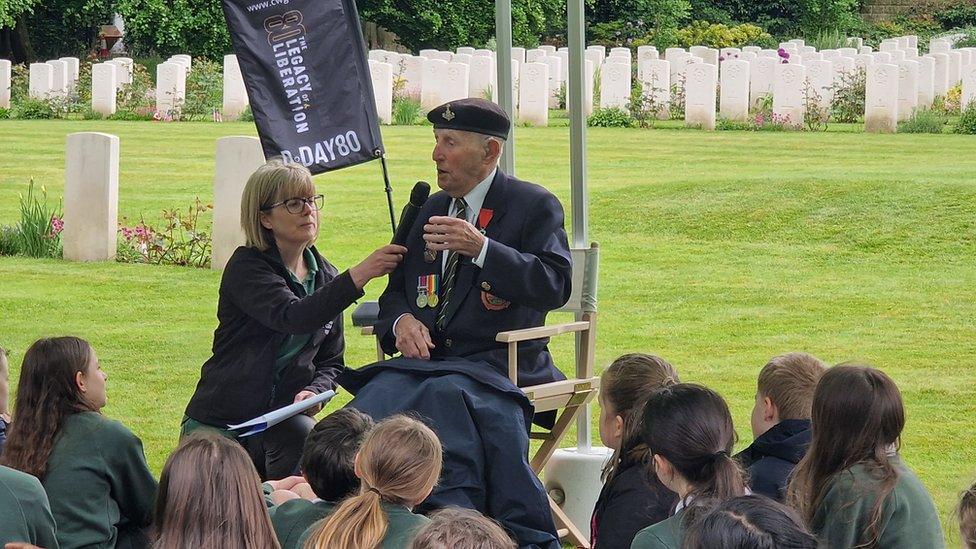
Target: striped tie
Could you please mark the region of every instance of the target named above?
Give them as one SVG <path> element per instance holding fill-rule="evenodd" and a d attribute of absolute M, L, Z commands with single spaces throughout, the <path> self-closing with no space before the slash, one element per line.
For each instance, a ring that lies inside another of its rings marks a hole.
<path fill-rule="evenodd" d="M 436 319 L 436 326 L 438 330 L 443 330 L 446 320 L 446 314 L 448 306 L 452 296 L 452 292 L 457 278 L 457 274 L 460 261 L 460 254 L 451 249 L 447 257 L 445 270 L 443 274 L 441 288 L 441 302 Z M 456 212 L 455 217 L 462 219 L 466 219 L 467 205 L 463 198 L 457 198 L 455 201 Z"/>

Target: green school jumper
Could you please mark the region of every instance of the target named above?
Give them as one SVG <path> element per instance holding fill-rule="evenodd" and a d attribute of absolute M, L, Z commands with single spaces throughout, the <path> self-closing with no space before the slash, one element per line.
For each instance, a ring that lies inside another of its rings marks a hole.
<path fill-rule="evenodd" d="M 425 516 L 413 513 L 405 506 L 381 501 L 381 506 L 388 519 L 388 527 L 379 549 L 406 549 L 410 547 L 413 539 L 421 529 L 430 521 Z M 298 547 L 302 547 L 320 523 L 316 523 L 309 527 L 301 536 Z"/>
<path fill-rule="evenodd" d="M 319 500 L 314 502 L 302 499 L 287 501 L 270 509 L 271 520 L 277 537 L 283 549 L 300 549 L 299 541 L 304 533 L 314 523 L 331 513 L 336 506 L 334 502 Z"/>
<path fill-rule="evenodd" d="M 859 543 L 861 535 L 867 531 L 879 484 L 877 478 L 868 471 L 864 465 L 858 464 L 836 475 L 829 484 L 824 498 L 814 515 L 811 528 L 823 547 L 831 549 L 853 547 Z M 894 488 L 883 503 L 880 524 L 879 548 L 941 548 L 945 546 L 939 517 L 931 497 L 922 483 L 914 473 L 903 464 L 899 456 L 895 455 L 890 461 L 899 474 Z"/>
<path fill-rule="evenodd" d="M 57 536 L 61 549 L 86 548 L 112 548 L 145 547 L 145 540 L 141 530 L 151 522 L 151 512 L 158 484 L 148 468 L 140 439 L 119 422 L 107 418 L 96 412 L 80 412 L 67 417 L 55 440 L 42 484 L 47 492 L 58 528 Z"/>
<path fill-rule="evenodd" d="M 686 508 L 682 508 L 676 514 L 665 520 L 645 528 L 639 531 L 632 542 L 631 549 L 680 549 L 682 542 L 684 529 L 682 522 Z"/>
<path fill-rule="evenodd" d="M 47 496 L 40 482 L 33 476 L 8 467 L 0 466 L 0 520 L 0 547 L 12 542 L 27 542 L 48 549 L 59 549 L 56 535 L 56 528 Z"/>

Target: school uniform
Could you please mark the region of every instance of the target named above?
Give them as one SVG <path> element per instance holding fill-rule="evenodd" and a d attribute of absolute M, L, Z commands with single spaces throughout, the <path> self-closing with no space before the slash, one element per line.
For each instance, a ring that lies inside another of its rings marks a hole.
<path fill-rule="evenodd" d="M 680 549 L 683 541 L 684 527 L 683 520 L 687 507 L 682 507 L 671 517 L 663 521 L 643 529 L 636 535 L 630 549 Z"/>
<path fill-rule="evenodd" d="M 269 509 L 272 524 L 282 549 L 301 549 L 299 542 L 303 534 L 313 524 L 329 514 L 335 509 L 336 503 L 319 499 L 313 502 L 305 499 L 297 499 L 284 502 Z"/>
<path fill-rule="evenodd" d="M 423 515 L 415 514 L 405 506 L 382 501 L 381 507 L 388 521 L 388 528 L 378 549 L 405 549 L 409 548 L 414 538 L 423 527 L 431 521 Z M 319 521 L 308 528 L 302 535 L 299 541 L 298 547 L 302 547 L 314 531 L 321 525 Z M 328 515 L 322 519 L 327 521 Z"/>
<path fill-rule="evenodd" d="M 56 527 L 47 496 L 40 482 L 33 476 L 5 466 L 0 466 L 0 547 L 12 542 L 26 542 L 47 549 L 58 549 L 59 545 L 56 536 Z"/>
<path fill-rule="evenodd" d="M 864 542 L 871 520 L 871 513 L 876 501 L 880 482 L 876 473 L 863 464 L 858 464 L 835 475 L 828 484 L 825 495 L 813 517 L 810 528 L 825 548 L 849 548 Z M 901 460 L 896 453 L 888 459 L 899 475 L 892 492 L 883 501 L 879 525 L 880 537 L 876 548 L 940 548 L 945 546 L 940 520 L 931 496 L 916 475 Z"/>
<path fill-rule="evenodd" d="M 591 546 L 595 549 L 626 549 L 630 547 L 637 533 L 641 530 L 668 518 L 678 499 L 677 494 L 666 488 L 655 476 L 647 474 L 647 467 L 640 463 L 620 461 L 617 472 L 604 484 L 595 506 L 591 521 Z"/>
<path fill-rule="evenodd" d="M 751 445 L 735 457 L 747 470 L 751 491 L 784 503 L 789 478 L 795 467 L 806 453 L 811 439 L 810 420 L 792 419 L 781 421 L 755 439 Z"/>
<path fill-rule="evenodd" d="M 80 412 L 68 416 L 56 437 L 42 482 L 49 498 L 53 515 L 58 526 L 57 536 L 61 549 L 86 548 L 115 548 L 146 547 L 143 529 L 149 526 L 158 483 L 148 468 L 140 439 L 119 422 L 107 418 L 96 412 Z"/>

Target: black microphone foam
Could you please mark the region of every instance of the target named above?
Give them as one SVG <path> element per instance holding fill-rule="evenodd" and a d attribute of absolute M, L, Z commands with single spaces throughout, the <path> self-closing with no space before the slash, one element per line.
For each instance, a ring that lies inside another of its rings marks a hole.
<path fill-rule="evenodd" d="M 408 234 L 413 225 L 416 220 L 420 210 L 429 197 L 430 191 L 430 185 L 426 182 L 422 181 L 418 181 L 412 189 L 409 201 L 404 207 L 401 213 L 400 219 L 392 240 L 391 244 L 405 245 Z"/>

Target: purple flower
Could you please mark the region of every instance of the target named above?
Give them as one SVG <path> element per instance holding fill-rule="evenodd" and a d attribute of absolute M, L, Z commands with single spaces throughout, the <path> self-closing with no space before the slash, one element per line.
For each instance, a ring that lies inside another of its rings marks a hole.
<path fill-rule="evenodd" d="M 721 61 L 725 61 L 726 58 L 723 56 L 719 56 L 718 60 L 721 62 Z"/>
<path fill-rule="evenodd" d="M 777 52 L 778 56 L 784 59 L 788 59 L 790 58 L 790 54 L 785 49 L 781 48 L 777 50 Z"/>
<path fill-rule="evenodd" d="M 55 216 L 51 220 L 51 226 L 52 228 L 51 233 L 51 237 L 56 236 L 63 231 L 64 225 L 63 219 Z"/>

